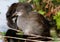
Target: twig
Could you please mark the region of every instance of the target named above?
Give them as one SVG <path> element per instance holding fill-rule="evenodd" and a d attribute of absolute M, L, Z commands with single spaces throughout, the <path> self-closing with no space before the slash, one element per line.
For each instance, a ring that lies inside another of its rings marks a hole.
<path fill-rule="evenodd" d="M 30 41 L 40 41 L 38 40 L 34 40 L 22 38 L 15 37 L 7 36 L 2 36 L 3 38 L 7 37 L 5 38 L 9 38 L 21 40 L 24 40 L 27 41 L 25 40 Z"/>

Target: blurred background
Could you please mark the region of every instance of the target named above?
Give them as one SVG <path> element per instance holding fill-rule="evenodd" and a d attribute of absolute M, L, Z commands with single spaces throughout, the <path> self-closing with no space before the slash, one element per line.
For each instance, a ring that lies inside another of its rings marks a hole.
<path fill-rule="evenodd" d="M 9 7 L 12 3 L 18 2 L 18 0 L 0 0 L 0 32 L 4 32 L 3 33 L 7 31 L 8 29 L 8 27 L 6 23 L 6 13 Z M 2 41 L 0 38 L 0 42 L 3 42 L 3 38 Z"/>
<path fill-rule="evenodd" d="M 5 32 L 6 31 L 8 26 L 6 24 L 6 13 L 9 7 L 12 3 L 18 2 L 18 0 L 0 0 L 0 32 Z"/>

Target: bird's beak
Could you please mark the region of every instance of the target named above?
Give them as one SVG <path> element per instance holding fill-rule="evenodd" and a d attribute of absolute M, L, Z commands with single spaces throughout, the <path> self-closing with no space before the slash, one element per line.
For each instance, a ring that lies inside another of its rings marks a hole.
<path fill-rule="evenodd" d="M 11 16 L 21 16 L 22 14 L 22 12 L 16 12 Z"/>
<path fill-rule="evenodd" d="M 24 13 L 21 12 L 18 12 L 17 15 L 20 16 Z"/>

